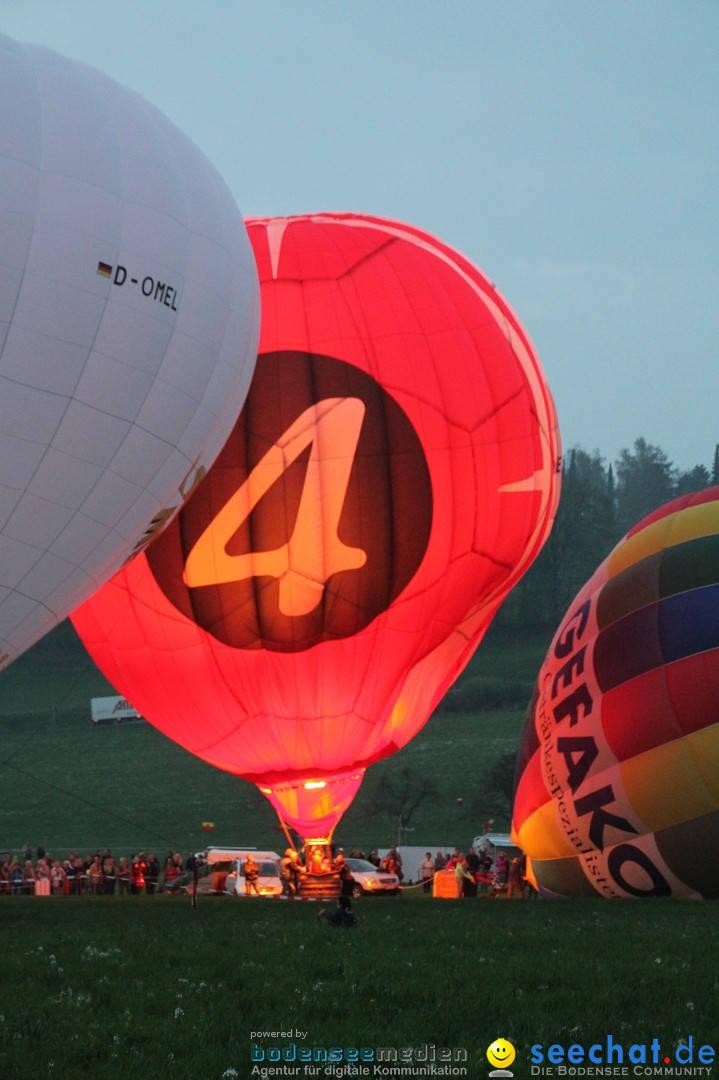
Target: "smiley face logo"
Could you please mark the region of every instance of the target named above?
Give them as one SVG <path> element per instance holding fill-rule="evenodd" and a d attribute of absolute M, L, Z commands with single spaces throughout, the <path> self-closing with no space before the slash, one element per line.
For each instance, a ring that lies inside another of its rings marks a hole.
<path fill-rule="evenodd" d="M 507 1067 L 512 1064 L 515 1058 L 515 1050 L 512 1044 L 505 1039 L 499 1038 L 494 1041 L 487 1049 L 487 1057 L 490 1064 L 494 1067 L 494 1071 L 489 1074 L 490 1076 L 505 1075 L 513 1075 L 507 1071 Z"/>

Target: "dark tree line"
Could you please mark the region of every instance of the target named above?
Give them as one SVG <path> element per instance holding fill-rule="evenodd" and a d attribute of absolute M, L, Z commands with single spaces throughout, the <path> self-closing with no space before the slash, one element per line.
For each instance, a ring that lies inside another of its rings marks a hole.
<path fill-rule="evenodd" d="M 719 445 L 715 451 L 711 471 L 701 464 L 685 472 L 676 469 L 663 450 L 638 438 L 631 450 L 622 450 L 616 462 L 608 465 L 597 451 L 589 452 L 579 447 L 571 448 L 564 457 L 561 499 L 552 533 L 537 560 L 505 601 L 493 621 L 492 632 L 517 640 L 528 633 L 551 638 L 577 592 L 627 531 L 648 514 L 675 497 L 719 483 Z M 448 833 L 455 800 L 439 792 L 432 778 L 431 763 L 423 766 L 398 765 L 391 757 L 370 769 L 363 794 L 367 814 L 383 827 L 389 839 L 396 833 L 405 840 L 419 818 L 426 827 L 428 807 L 432 808 L 436 827 Z M 524 709 L 529 701 L 536 672 L 529 672 L 526 678 L 488 676 L 487 672 L 463 679 L 460 690 L 447 694 L 439 708 L 444 713 L 471 711 L 480 714 L 496 708 Z M 512 749 L 479 767 L 465 789 L 474 828 L 485 818 L 494 816 L 498 830 L 507 829 L 511 815 L 515 753 Z"/>
<path fill-rule="evenodd" d="M 607 465 L 597 450 L 589 452 L 579 447 L 570 448 L 564 459 L 561 498 L 553 530 L 547 543 L 531 568 L 509 596 L 495 618 L 497 630 L 515 631 L 521 628 L 545 631 L 554 630 L 578 591 L 625 533 L 648 514 L 675 497 L 719 483 L 719 444 L 715 449 L 711 471 L 702 464 L 683 472 L 676 468 L 662 449 L 639 437 L 631 450 L 623 449 L 614 465 Z"/>

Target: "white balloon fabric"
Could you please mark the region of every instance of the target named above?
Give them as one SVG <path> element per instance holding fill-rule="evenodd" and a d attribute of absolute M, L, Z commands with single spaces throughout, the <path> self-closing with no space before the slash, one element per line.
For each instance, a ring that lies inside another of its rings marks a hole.
<path fill-rule="evenodd" d="M 90 68 L 39 46 L 20 44 L 0 34 L 0 668 L 19 655 L 86 598 L 166 524 L 219 453 L 241 409 L 254 368 L 259 330 L 259 289 L 254 258 L 239 210 L 219 174 L 190 140 L 143 98 Z"/>

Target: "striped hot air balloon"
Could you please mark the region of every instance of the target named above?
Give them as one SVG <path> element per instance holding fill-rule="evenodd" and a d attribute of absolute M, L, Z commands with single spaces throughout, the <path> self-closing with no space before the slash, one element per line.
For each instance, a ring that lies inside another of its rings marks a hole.
<path fill-rule="evenodd" d="M 513 828 L 515 838 L 528 855 L 540 891 L 546 895 L 626 897 L 664 896 L 719 897 L 719 867 L 715 855 L 719 839 L 719 486 L 674 500 L 644 519 L 623 538 L 578 595 L 561 624 L 542 667 L 524 731 L 518 761 Z"/>

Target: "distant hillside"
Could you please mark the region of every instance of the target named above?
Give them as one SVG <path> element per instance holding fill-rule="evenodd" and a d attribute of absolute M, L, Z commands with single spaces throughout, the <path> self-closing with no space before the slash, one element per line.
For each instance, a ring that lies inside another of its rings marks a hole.
<path fill-rule="evenodd" d="M 42 844 L 55 854 L 76 845 L 83 851 L 108 846 L 127 855 L 141 848 L 163 852 L 170 847 L 186 851 L 212 844 L 250 844 L 277 849 L 285 846 L 271 806 L 253 785 L 215 769 L 188 754 L 145 723 L 97 727 L 90 721 L 89 698 L 115 692 L 93 664 L 67 621 L 0 675 L 0 848 L 19 849 L 23 843 Z M 430 789 L 409 818 L 409 842 L 436 847 L 469 843 L 487 815 L 495 816 L 497 828 L 507 826 L 508 803 L 498 790 L 497 762 L 502 776 L 509 770 L 534 679 L 546 647 L 546 641 L 506 641 L 499 636 L 487 638 L 460 680 L 422 731 L 404 750 L 370 769 L 357 797 L 338 827 L 336 838 L 341 845 L 366 849 L 398 841 L 400 824 L 396 801 L 406 789 L 405 810 L 418 787 L 428 780 Z M 203 820 L 216 823 L 212 834 L 201 830 Z"/>

